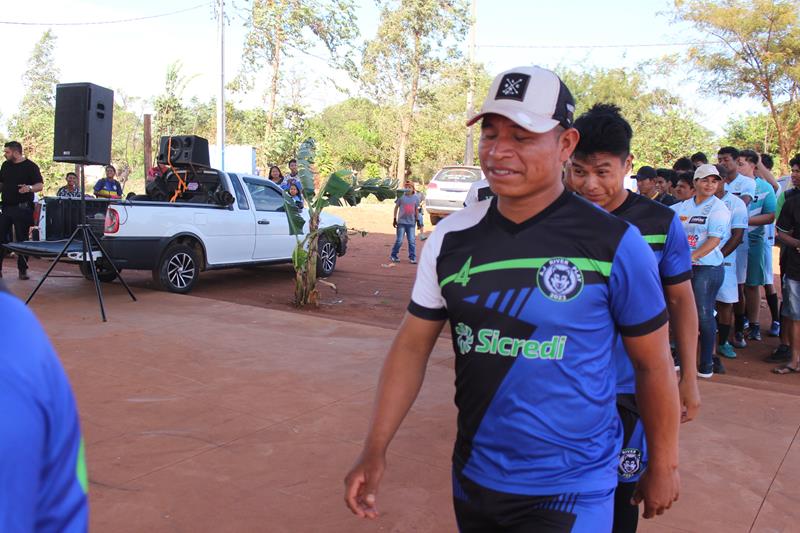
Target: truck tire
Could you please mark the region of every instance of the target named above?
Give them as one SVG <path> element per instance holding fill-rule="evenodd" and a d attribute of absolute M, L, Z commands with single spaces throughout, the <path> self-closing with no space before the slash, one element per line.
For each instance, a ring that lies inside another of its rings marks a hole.
<path fill-rule="evenodd" d="M 431 224 L 434 226 L 438 224 L 438 223 L 443 217 L 436 215 L 430 214 L 429 217 L 430 215 Z"/>
<path fill-rule="evenodd" d="M 322 278 L 328 277 L 334 272 L 337 260 L 337 250 L 336 245 L 325 237 L 320 237 L 318 241 L 317 273 L 317 277 Z"/>
<path fill-rule="evenodd" d="M 173 243 L 164 252 L 159 263 L 153 270 L 153 279 L 157 287 L 175 293 L 184 294 L 190 292 L 196 283 L 200 273 L 200 265 L 195 248 L 181 243 Z"/>
<path fill-rule="evenodd" d="M 102 259 L 95 260 L 95 265 L 99 281 L 106 283 L 112 282 L 116 279 L 117 275 L 108 263 Z M 79 264 L 81 274 L 89 281 L 93 281 L 93 277 L 91 271 L 91 265 L 87 260 Z M 122 270 L 118 268 L 118 272 Z"/>

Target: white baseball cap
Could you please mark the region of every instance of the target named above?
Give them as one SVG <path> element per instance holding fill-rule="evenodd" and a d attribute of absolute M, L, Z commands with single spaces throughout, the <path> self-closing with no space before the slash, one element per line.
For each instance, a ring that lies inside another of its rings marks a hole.
<path fill-rule="evenodd" d="M 693 178 L 695 180 L 701 179 L 710 176 L 715 176 L 720 179 L 722 179 L 718 170 L 715 165 L 709 164 L 703 164 L 698 167 L 695 171 Z"/>
<path fill-rule="evenodd" d="M 508 118 L 527 130 L 537 133 L 548 132 L 558 125 L 568 128 L 572 127 L 575 102 L 568 88 L 554 72 L 537 66 L 522 66 L 503 72 L 496 76 L 479 113 L 466 122 L 469 127 L 487 114 L 497 114 Z"/>

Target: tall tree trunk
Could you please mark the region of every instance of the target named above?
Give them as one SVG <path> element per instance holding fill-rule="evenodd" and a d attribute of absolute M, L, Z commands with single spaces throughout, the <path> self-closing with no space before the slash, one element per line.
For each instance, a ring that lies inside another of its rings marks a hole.
<path fill-rule="evenodd" d="M 282 37 L 279 32 L 276 36 L 276 42 L 275 53 L 272 64 L 272 75 L 270 91 L 269 108 L 267 118 L 267 122 L 264 140 L 265 146 L 269 141 L 274 128 L 274 119 L 280 75 L 280 69 L 282 42 Z"/>
<path fill-rule="evenodd" d="M 401 130 L 398 145 L 397 178 L 402 184 L 406 178 L 405 174 L 406 150 L 414 116 L 414 111 L 418 90 L 420 74 L 420 44 L 421 36 L 418 34 L 414 34 L 414 50 L 412 60 L 412 69 L 411 86 L 408 95 L 405 109 L 401 118 Z"/>

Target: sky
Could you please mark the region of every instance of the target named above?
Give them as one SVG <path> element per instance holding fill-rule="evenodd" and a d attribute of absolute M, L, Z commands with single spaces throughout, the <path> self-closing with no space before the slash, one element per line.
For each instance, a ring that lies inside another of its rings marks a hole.
<path fill-rule="evenodd" d="M 29 55 L 44 31 L 50 28 L 57 38 L 54 55 L 61 82 L 90 82 L 112 88 L 120 94 L 148 99 L 161 92 L 168 64 L 181 60 L 184 74 L 192 77 L 185 94 L 206 100 L 216 94 L 219 80 L 219 55 L 217 47 L 217 27 L 211 1 L 105 0 L 25 0 L 0 13 L 0 45 L 6 52 L 0 91 L 0 127 L 4 132 L 8 118 L 15 113 L 24 92 L 22 78 Z M 633 68 L 639 63 L 669 54 L 685 52 L 686 46 L 623 46 L 690 42 L 704 39 L 690 27 L 673 21 L 668 12 L 672 3 L 665 0 L 612 0 L 606 3 L 593 0 L 477 0 L 476 57 L 493 74 L 518 65 L 535 64 L 547 67 L 573 67 Z M 726 100 L 704 96 L 698 91 L 703 81 L 685 65 L 668 76 L 650 79 L 650 86 L 671 89 L 698 111 L 698 121 L 719 135 L 728 119 L 743 113 L 761 111 L 761 104 L 750 99 Z M 345 74 L 327 68 L 324 50 L 312 49 L 310 55 L 298 53 L 286 63 L 302 85 L 303 102 L 314 112 L 347 97 L 332 86 L 329 77 L 344 87 L 354 87 Z M 240 70 L 248 0 L 226 0 L 225 77 L 230 81 Z M 380 13 L 373 0 L 358 0 L 357 13 L 362 40 L 374 37 Z M 263 88 L 246 95 L 226 95 L 233 102 L 246 107 L 263 105 Z M 161 15 L 186 9 L 178 14 L 114 24 L 86 24 Z M 137 110 L 142 113 L 150 111 L 143 102 Z M 54 25 L 79 22 L 83 25 Z"/>

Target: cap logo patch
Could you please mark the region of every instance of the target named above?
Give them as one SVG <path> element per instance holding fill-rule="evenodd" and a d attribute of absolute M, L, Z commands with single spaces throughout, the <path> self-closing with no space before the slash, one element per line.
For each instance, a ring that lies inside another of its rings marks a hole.
<path fill-rule="evenodd" d="M 519 73 L 510 73 L 503 76 L 494 100 L 504 99 L 508 99 L 520 101 L 524 101 L 526 92 L 530 79 L 530 75 Z"/>

